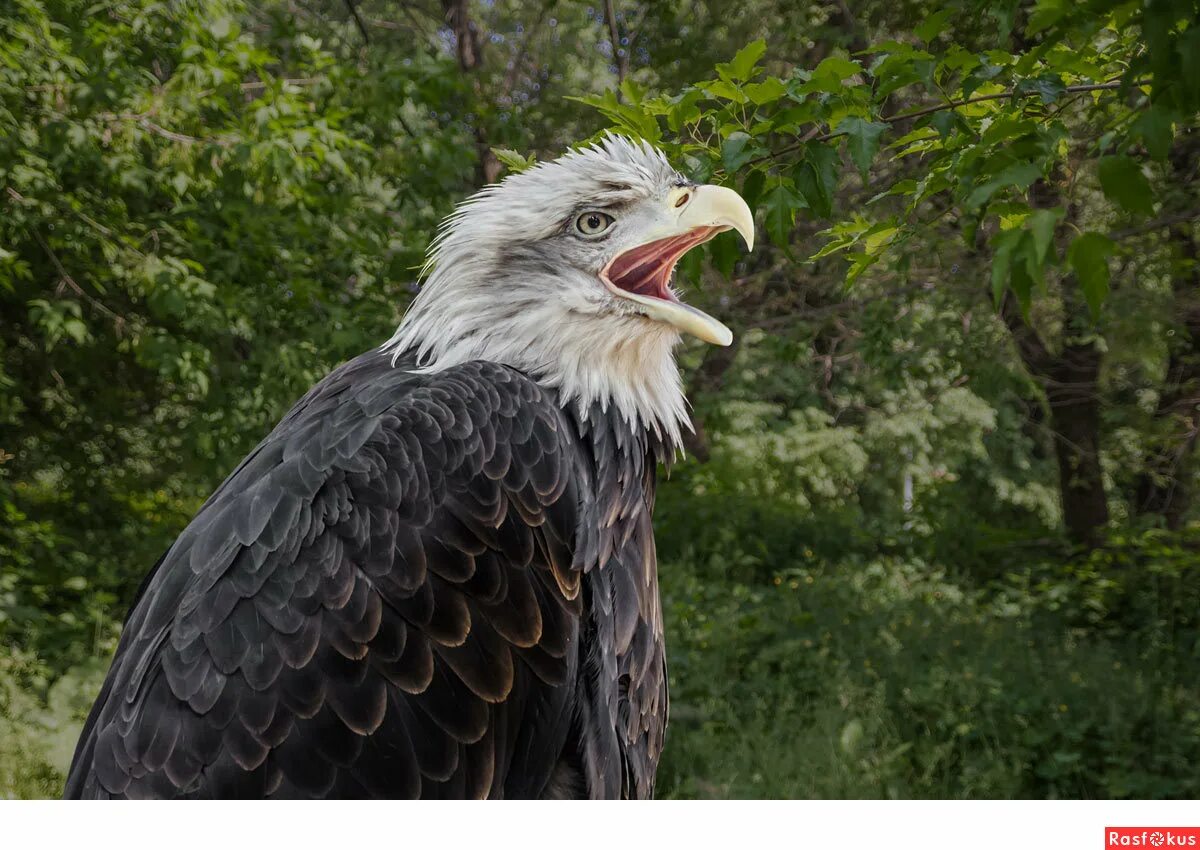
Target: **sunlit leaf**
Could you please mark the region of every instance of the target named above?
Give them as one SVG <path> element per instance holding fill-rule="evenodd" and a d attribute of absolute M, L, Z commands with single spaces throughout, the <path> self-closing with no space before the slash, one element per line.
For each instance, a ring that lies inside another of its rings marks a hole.
<path fill-rule="evenodd" d="M 787 93 L 787 89 L 783 82 L 776 77 L 769 77 L 762 82 L 746 84 L 744 91 L 751 101 L 757 105 L 763 105 L 779 99 Z"/>
<path fill-rule="evenodd" d="M 1033 237 L 1036 261 L 1040 263 L 1045 262 L 1053 243 L 1053 238 L 1056 226 L 1063 219 L 1065 212 L 1061 207 L 1052 209 L 1040 209 L 1033 212 L 1026 221 L 1026 225 Z"/>
<path fill-rule="evenodd" d="M 752 77 L 756 65 L 766 52 L 767 47 L 764 39 L 758 39 L 742 48 L 728 64 L 721 64 L 717 66 L 718 72 L 724 71 L 730 79 L 741 82 L 747 81 Z"/>

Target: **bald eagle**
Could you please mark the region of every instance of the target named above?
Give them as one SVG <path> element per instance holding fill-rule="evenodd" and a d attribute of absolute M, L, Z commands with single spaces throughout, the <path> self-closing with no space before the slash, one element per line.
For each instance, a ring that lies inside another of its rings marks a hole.
<path fill-rule="evenodd" d="M 680 301 L 670 285 L 674 266 L 684 252 L 731 228 L 753 245 L 753 218 L 745 202 L 731 189 L 692 183 L 645 143 L 612 137 L 511 176 L 471 197 L 447 220 L 430 251 L 424 286 L 389 342 L 339 367 L 309 391 L 210 497 L 144 582 L 76 750 L 65 792 L 71 798 L 285 797 L 478 798 L 650 797 L 664 737 L 668 698 L 652 517 L 657 466 L 671 461 L 689 420 L 673 352 L 683 332 L 723 346 L 732 340 L 725 325 Z"/>

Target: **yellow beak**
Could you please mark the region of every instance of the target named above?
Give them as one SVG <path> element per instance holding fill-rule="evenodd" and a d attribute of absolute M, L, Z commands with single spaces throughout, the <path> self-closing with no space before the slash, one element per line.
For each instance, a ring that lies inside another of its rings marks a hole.
<path fill-rule="evenodd" d="M 721 231 L 734 229 L 744 238 L 748 252 L 753 250 L 755 233 L 753 213 L 739 194 L 729 188 L 713 185 L 703 185 L 692 190 L 692 197 L 684 208 L 679 220 L 680 227 L 688 229 L 709 226 L 719 227 Z"/>
<path fill-rule="evenodd" d="M 664 233 L 619 255 L 602 271 L 601 277 L 614 293 L 638 304 L 643 314 L 652 319 L 664 322 L 709 343 L 726 346 L 732 342 L 733 335 L 727 326 L 705 313 L 678 300 L 667 286 L 675 264 L 687 251 L 724 231 L 733 229 L 742 235 L 749 251 L 753 248 L 754 238 L 753 214 L 743 199 L 734 191 L 720 186 L 704 185 L 697 187 L 682 187 L 673 191 L 668 199 L 673 211 L 679 210 L 675 223 Z"/>

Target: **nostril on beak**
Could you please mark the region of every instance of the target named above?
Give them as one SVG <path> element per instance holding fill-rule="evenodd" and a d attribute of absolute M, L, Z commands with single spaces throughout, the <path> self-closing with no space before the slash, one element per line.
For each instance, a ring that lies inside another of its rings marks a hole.
<path fill-rule="evenodd" d="M 690 193 L 685 192 L 677 201 L 674 206 L 676 208 L 680 208 L 684 206 L 690 199 Z"/>

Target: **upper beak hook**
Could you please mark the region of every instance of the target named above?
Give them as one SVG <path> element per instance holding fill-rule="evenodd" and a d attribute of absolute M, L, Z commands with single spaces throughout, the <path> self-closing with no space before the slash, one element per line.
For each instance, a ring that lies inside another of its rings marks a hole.
<path fill-rule="evenodd" d="M 753 250 L 755 233 L 753 213 L 742 197 L 736 192 L 725 187 L 713 185 L 701 185 L 692 190 L 692 196 L 677 221 L 682 228 L 689 229 L 700 227 L 719 227 L 736 230 L 744 239 L 748 250 Z"/>

